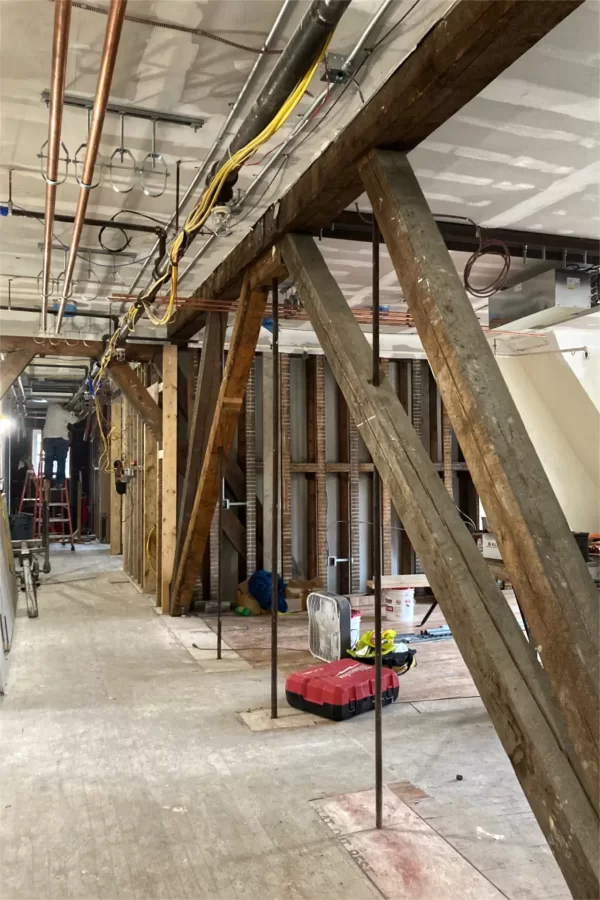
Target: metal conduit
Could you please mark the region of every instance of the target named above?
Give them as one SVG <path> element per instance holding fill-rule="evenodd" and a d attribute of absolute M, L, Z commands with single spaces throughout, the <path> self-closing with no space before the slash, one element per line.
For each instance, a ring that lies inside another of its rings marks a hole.
<path fill-rule="evenodd" d="M 312 119 L 314 113 L 324 101 L 327 95 L 327 89 L 324 89 L 315 99 L 308 110 L 304 114 L 292 133 L 285 141 L 271 156 L 269 160 L 248 188 L 244 197 L 245 201 L 271 170 L 275 164 L 286 152 L 289 146 Z M 341 67 L 341 71 L 347 74 L 351 73 L 357 57 L 364 49 L 367 41 L 389 8 L 397 0 L 384 0 L 360 37 Z M 214 233 L 204 243 L 185 269 L 179 274 L 178 282 L 180 285 L 213 242 L 217 237 Z M 334 89 L 342 86 L 332 83 L 329 87 L 330 97 Z"/>
<path fill-rule="evenodd" d="M 104 121 L 122 28 L 127 4 L 127 0 L 111 0 L 100 69 L 82 175 L 68 262 L 66 269 L 62 295 L 56 322 L 56 334 L 60 331 L 64 314 L 65 305 L 70 291 L 90 190 L 93 184 L 94 172 Z"/>
<path fill-rule="evenodd" d="M 272 71 L 265 86 L 261 91 L 249 115 L 244 121 L 230 145 L 227 156 L 246 144 L 260 133 L 268 124 L 294 89 L 340 20 L 351 0 L 313 0 Z M 143 312 L 143 306 L 136 306 L 132 319 L 122 325 L 119 335 L 119 342 L 125 341 Z M 157 274 L 164 274 L 169 261 L 165 259 L 161 266 L 156 267 Z M 229 184 L 230 189 L 235 180 L 235 176 Z"/>
<path fill-rule="evenodd" d="M 62 120 L 67 58 L 71 15 L 71 0 L 56 0 L 55 7 L 51 83 L 49 105 L 48 154 L 46 185 L 42 289 L 41 324 L 42 331 L 46 331 L 52 248 L 53 229 L 56 201 L 56 193 L 61 141 Z"/>
<path fill-rule="evenodd" d="M 275 21 L 261 48 L 261 55 L 257 57 L 251 70 L 229 114 L 224 122 L 204 160 L 185 193 L 179 205 L 179 212 L 181 212 L 205 177 L 215 154 L 220 147 L 232 122 L 235 118 L 250 91 L 263 64 L 264 55 L 278 38 L 282 26 L 287 18 L 288 14 L 295 5 L 298 0 L 285 0 Z M 149 258 L 131 284 L 128 293 L 132 293 L 139 283 L 150 262 Z M 151 259 L 159 248 L 159 241 L 157 241 L 150 252 L 149 256 Z M 174 224 L 176 216 L 174 212 L 165 228 L 167 229 Z"/>

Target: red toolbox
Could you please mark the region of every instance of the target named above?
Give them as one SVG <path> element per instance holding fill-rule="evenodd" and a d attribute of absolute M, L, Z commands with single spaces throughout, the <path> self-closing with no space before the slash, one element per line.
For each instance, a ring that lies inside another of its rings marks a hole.
<path fill-rule="evenodd" d="M 341 721 L 374 708 L 375 700 L 375 667 L 349 658 L 317 666 L 289 675 L 286 681 L 286 697 L 290 706 L 334 720 Z M 382 701 L 385 706 L 397 700 L 399 692 L 399 683 L 397 674 L 391 669 L 383 667 L 382 674 Z"/>

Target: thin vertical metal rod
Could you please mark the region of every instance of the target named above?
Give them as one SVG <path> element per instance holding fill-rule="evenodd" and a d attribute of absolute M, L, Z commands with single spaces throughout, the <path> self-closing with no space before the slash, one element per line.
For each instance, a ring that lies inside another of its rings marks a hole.
<path fill-rule="evenodd" d="M 279 319 L 278 300 L 278 282 L 275 278 L 272 283 L 272 311 L 273 333 L 272 351 L 273 371 L 273 408 L 272 412 L 273 426 L 272 493 L 272 585 L 271 608 L 271 717 L 276 719 L 278 715 L 277 682 L 278 604 L 278 567 L 279 519 L 279 462 L 280 440 L 280 395 L 279 344 L 278 323 Z"/>
<path fill-rule="evenodd" d="M 219 488 L 219 501 L 217 513 L 218 540 L 217 549 L 218 566 L 217 581 L 217 660 L 222 659 L 222 620 L 221 611 L 222 589 L 222 571 L 223 567 L 222 539 L 223 498 L 224 478 L 223 449 L 219 448 L 218 466 Z"/>
<path fill-rule="evenodd" d="M 176 182 L 175 191 L 176 195 L 175 216 L 175 232 L 178 233 L 179 231 L 179 222 L 180 200 L 180 176 L 181 160 L 176 160 Z"/>
<path fill-rule="evenodd" d="M 373 475 L 373 568 L 375 619 L 374 623 L 375 637 L 375 782 L 376 804 L 376 828 L 380 830 L 383 826 L 382 807 L 383 775 L 382 757 L 383 753 L 382 738 L 382 648 L 381 587 L 381 485 L 379 473 L 375 467 Z M 378 224 L 373 215 L 372 250 L 372 334 L 373 360 L 372 382 L 374 386 L 380 385 L 379 312 L 379 250 L 380 238 Z"/>

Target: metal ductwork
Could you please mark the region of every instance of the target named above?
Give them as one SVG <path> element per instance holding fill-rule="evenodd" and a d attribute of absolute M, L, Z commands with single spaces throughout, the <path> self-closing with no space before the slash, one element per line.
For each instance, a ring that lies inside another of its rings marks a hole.
<path fill-rule="evenodd" d="M 532 329 L 549 327 L 591 313 L 598 309 L 597 298 L 592 289 L 592 274 L 589 270 L 573 268 L 563 269 L 552 268 L 544 272 L 535 272 L 531 275 L 525 273 L 519 281 L 491 296 L 489 302 L 489 328 L 499 330 L 505 328 Z"/>
<path fill-rule="evenodd" d="M 66 302 L 69 297 L 77 255 L 87 207 L 89 192 L 93 185 L 94 172 L 118 49 L 127 4 L 126 0 L 111 0 L 100 67 L 100 71 L 94 103 L 82 175 L 68 262 L 66 268 L 63 289 L 56 324 L 56 333 L 60 331 Z"/>

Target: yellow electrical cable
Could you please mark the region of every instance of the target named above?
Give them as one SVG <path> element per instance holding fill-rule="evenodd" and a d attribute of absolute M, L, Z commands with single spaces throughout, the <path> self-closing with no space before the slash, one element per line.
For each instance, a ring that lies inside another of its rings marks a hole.
<path fill-rule="evenodd" d="M 169 268 L 165 274 L 156 280 L 140 298 L 151 321 L 156 325 L 165 325 L 170 321 L 177 297 L 178 255 L 185 237 L 193 235 L 202 228 L 209 216 L 228 177 L 244 163 L 261 146 L 273 137 L 293 112 L 304 95 L 316 71 L 328 48 L 331 38 L 329 39 L 305 75 L 268 125 L 246 145 L 231 156 L 216 173 L 194 210 L 188 216 L 183 228 L 173 241 L 169 250 Z M 146 300 L 169 279 L 171 280 L 170 294 L 165 313 L 159 318 L 154 316 Z"/>

